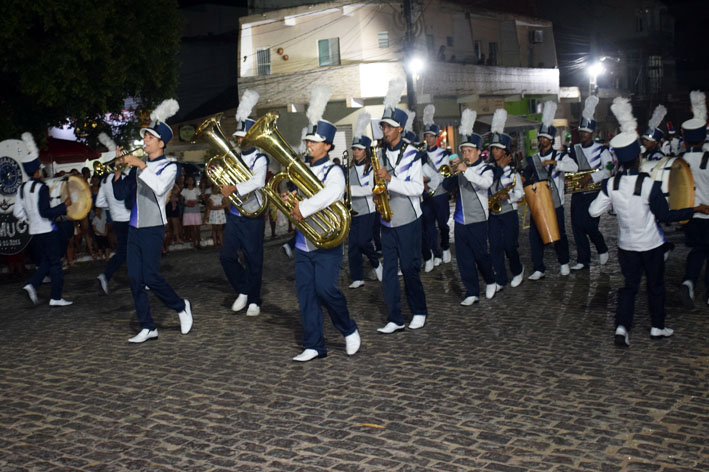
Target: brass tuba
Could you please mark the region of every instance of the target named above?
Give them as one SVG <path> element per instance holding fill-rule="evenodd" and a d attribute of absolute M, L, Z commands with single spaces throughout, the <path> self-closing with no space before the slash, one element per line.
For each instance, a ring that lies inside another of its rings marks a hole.
<path fill-rule="evenodd" d="M 276 127 L 277 113 L 269 112 L 259 119 L 248 131 L 242 142 L 243 147 L 256 146 L 278 161 L 284 169 L 273 177 L 263 190 L 271 198 L 271 202 L 288 218 L 305 237 L 317 247 L 323 249 L 333 248 L 343 243 L 349 232 L 351 217 L 349 212 L 345 205 L 339 201 L 333 203 L 328 207 L 300 221 L 296 221 L 290 214 L 295 207 L 296 202 L 302 200 L 301 196 L 290 194 L 286 200 L 282 199 L 278 190 L 282 181 L 291 181 L 305 197 L 309 198 L 324 188 L 323 185 L 282 136 Z"/>
<path fill-rule="evenodd" d="M 590 170 L 573 173 L 568 173 L 564 175 L 565 193 L 577 193 L 595 191 L 601 190 L 602 182 L 595 183 L 592 179 L 584 186 L 581 185 L 581 180 L 587 175 L 591 175 L 601 170 L 601 168 Z"/>
<path fill-rule="evenodd" d="M 206 174 L 213 183 L 220 187 L 245 182 L 253 177 L 253 173 L 241 158 L 239 153 L 231 147 L 229 141 L 225 136 L 220 125 L 222 114 L 220 113 L 205 120 L 199 127 L 194 136 L 195 140 L 199 137 L 215 146 L 220 153 L 210 159 L 206 166 Z M 268 198 L 263 189 L 259 189 L 262 195 L 262 202 L 258 209 L 252 212 L 245 210 L 244 205 L 253 193 L 241 197 L 235 192 L 229 195 L 228 199 L 238 210 L 243 217 L 254 218 L 260 216 L 268 206 Z"/>

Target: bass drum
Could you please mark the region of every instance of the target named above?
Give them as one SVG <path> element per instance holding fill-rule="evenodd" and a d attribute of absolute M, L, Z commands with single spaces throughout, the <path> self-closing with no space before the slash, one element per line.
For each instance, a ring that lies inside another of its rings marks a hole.
<path fill-rule="evenodd" d="M 560 240 L 560 235 L 553 201 L 552 190 L 549 181 L 543 180 L 524 187 L 525 194 L 525 198 L 538 231 L 544 244 L 548 244 Z"/>
<path fill-rule="evenodd" d="M 671 210 L 688 208 L 694 206 L 695 192 L 695 185 L 689 164 L 680 157 L 666 157 L 657 161 L 643 161 L 640 170 L 649 174 L 653 180 L 661 182 L 662 190 Z M 687 219 L 680 223 L 687 223 Z"/>
<path fill-rule="evenodd" d="M 49 187 L 50 199 L 50 206 L 55 207 L 59 205 L 66 199 L 66 195 L 70 195 L 72 201 L 71 205 L 67 207 L 67 217 L 76 221 L 84 219 L 90 211 L 92 206 L 92 197 L 90 188 L 84 179 L 79 176 L 72 175 L 68 176 L 47 179 L 45 182 Z"/>

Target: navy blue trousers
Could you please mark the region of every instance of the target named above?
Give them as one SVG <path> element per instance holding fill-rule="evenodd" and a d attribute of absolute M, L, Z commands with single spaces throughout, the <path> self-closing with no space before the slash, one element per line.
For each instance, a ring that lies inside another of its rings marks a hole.
<path fill-rule="evenodd" d="M 62 298 L 63 280 L 63 275 L 61 258 L 63 252 L 59 234 L 56 230 L 46 233 L 33 235 L 33 243 L 39 254 L 39 261 L 37 269 L 28 282 L 36 289 L 40 287 L 44 278 L 48 273 L 51 278 L 51 299 L 58 300 Z"/>
<path fill-rule="evenodd" d="M 599 192 L 592 192 L 590 193 L 573 193 L 571 200 L 571 221 L 572 231 L 576 245 L 577 251 L 577 262 L 584 264 L 587 268 L 590 264 L 591 256 L 589 238 L 595 246 L 599 254 L 606 253 L 608 249 L 603 236 L 599 229 L 600 217 L 591 217 L 588 211 L 590 205 L 597 196 Z"/>
<path fill-rule="evenodd" d="M 429 260 L 432 255 L 439 258 L 442 257 L 442 250 L 450 250 L 450 243 L 448 221 L 450 216 L 449 197 L 448 192 L 446 194 L 424 199 L 421 205 L 423 216 L 423 242 L 422 253 L 424 260 Z M 440 248 L 438 242 L 438 234 L 436 231 L 436 224 L 437 222 L 440 234 Z"/>
<path fill-rule="evenodd" d="M 686 225 L 686 243 L 691 249 L 687 257 L 686 267 L 683 280 L 691 280 L 696 288 L 703 266 L 707 265 L 705 272 L 705 287 L 709 292 L 709 219 L 698 218 L 694 218 Z"/>
<path fill-rule="evenodd" d="M 508 280 L 507 271 L 505 265 L 505 254 L 509 260 L 510 270 L 514 277 L 522 272 L 522 266 L 518 250 L 519 222 L 518 212 L 515 210 L 503 214 L 497 215 L 491 214 L 488 221 L 490 249 L 490 254 L 495 274 L 495 282 L 503 286 L 507 284 Z"/>
<path fill-rule="evenodd" d="M 621 270 L 625 280 L 625 286 L 618 291 L 618 298 L 616 316 L 616 326 L 623 325 L 627 330 L 631 329 L 633 324 L 635 300 L 643 273 L 645 273 L 648 293 L 648 305 L 651 316 L 652 326 L 664 330 L 665 314 L 664 259 L 664 248 L 661 246 L 652 250 L 640 252 L 618 249 L 618 257 Z"/>
<path fill-rule="evenodd" d="M 531 254 L 533 265 L 533 271 L 545 272 L 546 268 L 543 261 L 544 247 L 542 240 L 533 217 L 530 218 L 530 228 L 529 235 Z M 569 260 L 569 252 L 568 241 L 565 230 L 564 206 L 555 209 L 560 236 L 560 240 L 553 243 L 559 264 L 568 264 Z"/>
<path fill-rule="evenodd" d="M 373 220 L 378 219 L 378 213 L 374 212 L 369 214 L 354 216 L 351 220 L 351 224 L 348 242 L 348 257 L 350 276 L 353 281 L 363 280 L 364 278 L 362 259 L 363 254 L 368 258 L 373 268 L 378 268 L 379 262 L 372 242 L 373 234 L 372 229 L 374 224 Z"/>
<path fill-rule="evenodd" d="M 139 229 L 131 226 L 128 231 L 127 254 L 127 268 L 138 319 L 142 328 L 151 330 L 156 328 L 150 312 L 150 306 L 146 286 L 169 308 L 179 312 L 184 309 L 185 303 L 165 280 L 160 272 L 161 253 L 165 230 L 164 226 L 159 226 Z"/>
<path fill-rule="evenodd" d="M 480 290 L 478 276 L 478 270 L 487 284 L 493 284 L 495 280 L 491 257 L 488 251 L 488 221 L 464 225 L 456 222 L 454 227 L 456 247 L 456 259 L 462 281 L 466 291 L 465 297 L 473 296 L 480 297 Z"/>
<path fill-rule="evenodd" d="M 295 271 L 297 295 L 301 311 L 301 316 L 303 328 L 303 348 L 317 350 L 320 355 L 327 352 L 323 331 L 323 319 L 321 304 L 325 306 L 336 329 L 341 332 L 343 336 L 347 336 L 357 330 L 357 325 L 350 317 L 345 296 L 338 288 L 339 272 L 343 256 L 343 249 L 341 245 L 331 249 L 322 249 L 308 252 L 297 249 L 295 259 Z"/>
<path fill-rule="evenodd" d="M 108 262 L 103 272 L 107 280 L 110 280 L 113 275 L 120 266 L 125 262 L 127 255 L 127 245 L 129 222 L 116 222 L 114 221 L 111 226 L 116 236 L 117 244 L 115 253 Z"/>
<path fill-rule="evenodd" d="M 381 221 L 379 217 L 375 217 L 373 222 L 373 226 L 372 231 L 374 244 L 376 251 L 381 251 L 382 247 L 381 240 Z"/>
<path fill-rule="evenodd" d="M 220 254 L 220 261 L 226 276 L 229 282 L 237 294 L 246 294 L 248 297 L 247 304 L 253 303 L 260 306 L 262 302 L 260 295 L 262 283 L 263 261 L 264 250 L 263 237 L 265 222 L 265 218 L 248 218 L 227 213 L 227 220 L 223 236 L 223 244 Z M 239 249 L 243 253 L 245 268 L 239 261 Z"/>
<path fill-rule="evenodd" d="M 388 310 L 388 321 L 401 325 L 405 323 L 401 312 L 400 289 L 398 270 L 400 265 L 403 276 L 406 298 L 410 309 L 413 315 L 427 315 L 427 310 L 424 289 L 420 279 L 421 259 L 422 219 L 418 218 L 412 222 L 402 226 L 391 228 L 382 225 L 381 230 L 383 262 L 383 279 L 382 286 Z"/>

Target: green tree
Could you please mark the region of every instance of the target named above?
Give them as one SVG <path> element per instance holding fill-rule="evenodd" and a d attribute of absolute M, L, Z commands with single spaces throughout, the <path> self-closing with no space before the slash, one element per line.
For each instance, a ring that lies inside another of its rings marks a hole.
<path fill-rule="evenodd" d="M 31 131 L 40 143 L 44 141 L 47 127 L 71 122 L 92 146 L 100 130 L 112 132 L 118 143 L 125 143 L 139 124 L 129 123 L 118 136 L 104 124 L 103 117 L 108 114 L 118 117 L 127 97 L 135 97 L 147 112 L 164 98 L 172 97 L 176 88 L 181 21 L 176 0 L 111 0 L 105 1 L 83 0 L 5 0 L 0 22 L 0 139 L 18 138 L 23 131 Z"/>

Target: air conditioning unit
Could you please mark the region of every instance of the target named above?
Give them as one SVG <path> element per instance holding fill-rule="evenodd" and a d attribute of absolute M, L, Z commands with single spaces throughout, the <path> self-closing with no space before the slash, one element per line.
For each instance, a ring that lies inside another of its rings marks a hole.
<path fill-rule="evenodd" d="M 530 30 L 529 33 L 529 41 L 536 44 L 539 43 L 543 43 L 544 39 L 544 34 L 543 30 Z"/>

